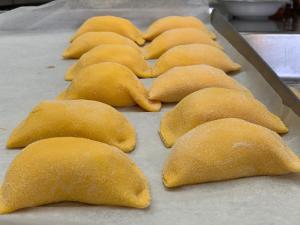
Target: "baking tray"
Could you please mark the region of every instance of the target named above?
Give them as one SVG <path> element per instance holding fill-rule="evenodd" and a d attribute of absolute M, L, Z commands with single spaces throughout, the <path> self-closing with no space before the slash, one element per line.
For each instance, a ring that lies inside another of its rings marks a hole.
<path fill-rule="evenodd" d="M 279 77 L 265 61 L 260 56 L 251 46 L 234 28 L 225 18 L 218 10 L 213 10 L 211 17 L 211 23 L 217 31 L 221 33 L 223 37 L 225 37 L 235 48 L 242 55 L 249 61 L 281 97 L 284 103 L 300 116 L 300 101 L 286 85 L 282 81 Z M 256 37 L 258 43 L 264 39 L 263 34 L 259 35 L 263 37 Z M 274 55 L 279 53 L 274 50 Z M 273 46 L 273 48 L 278 48 L 278 46 Z M 273 49 L 265 49 L 270 51 Z M 266 36 L 270 36 L 267 33 Z M 264 54 L 270 54 L 269 52 Z M 291 51 L 293 49 L 288 49 Z M 288 52 L 284 54 L 289 54 Z"/>
<path fill-rule="evenodd" d="M 132 107 L 119 109 L 135 126 L 138 137 L 137 148 L 129 155 L 143 171 L 149 181 L 152 197 L 152 202 L 150 208 L 144 210 L 103 206 L 92 206 L 74 203 L 53 204 L 35 208 L 21 210 L 11 214 L 0 216 L 0 224 L 12 224 L 45 225 L 56 224 L 71 225 L 88 224 L 114 224 L 123 225 L 127 224 L 198 225 L 218 224 L 243 225 L 278 224 L 282 225 L 297 224 L 300 219 L 298 210 L 300 206 L 300 176 L 296 174 L 268 177 L 267 176 L 247 178 L 189 186 L 167 191 L 162 184 L 161 173 L 162 165 L 169 152 L 163 145 L 158 134 L 159 122 L 164 112 L 169 110 L 175 105 L 169 104 L 163 107 L 161 112 L 154 113 L 144 112 L 137 107 Z M 39 102 L 46 99 L 52 99 L 67 86 L 67 82 L 63 81 L 63 76 L 67 68 L 74 62 L 61 60 L 60 55 L 68 43 L 69 38 L 80 23 L 89 16 L 103 14 L 112 14 L 126 17 L 130 19 L 140 27 L 144 28 L 155 18 L 173 14 L 194 15 L 204 19 L 210 17 L 197 8 L 187 9 L 110 9 L 95 9 L 71 8 L 64 9 L 65 5 L 60 0 L 57 5 L 53 3 L 45 7 L 24 10 L 20 9 L 15 13 L 11 12 L 4 18 L 0 16 L 0 135 L 0 177 L 2 181 L 7 168 L 19 150 L 5 150 L 5 143 L 11 131 L 31 110 Z M 300 134 L 299 103 L 297 99 L 268 66 L 219 13 L 215 12 L 211 16 L 211 29 L 216 31 L 220 43 L 225 47 L 225 51 L 236 61 L 242 65 L 242 71 L 233 75 L 233 78 L 239 81 L 251 90 L 257 98 L 263 102 L 270 110 L 281 117 L 290 129 L 289 133 L 283 137 L 287 144 L 300 156 Z M 142 82 L 148 87 L 152 83 L 152 79 L 143 79 Z M 50 14 L 49 8 L 54 9 Z M 19 21 L 22 25 L 14 21 Z"/>
<path fill-rule="evenodd" d="M 294 84 L 299 83 L 300 79 L 300 67 L 298 60 L 294 60 L 300 58 L 300 53 L 298 45 L 300 41 L 300 34 L 291 34 L 281 33 L 277 34 L 267 33 L 247 33 L 243 32 L 242 35 L 259 54 L 273 69 L 280 77 L 286 83 L 290 84 Z"/>

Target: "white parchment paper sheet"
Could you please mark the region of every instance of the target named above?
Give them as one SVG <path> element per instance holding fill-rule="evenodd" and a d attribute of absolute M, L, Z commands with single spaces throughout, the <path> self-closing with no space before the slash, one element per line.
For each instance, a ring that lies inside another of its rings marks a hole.
<path fill-rule="evenodd" d="M 201 224 L 260 225 L 275 224 L 282 225 L 299 224 L 300 218 L 300 176 L 295 174 L 275 177 L 260 177 L 248 178 L 189 186 L 172 190 L 168 190 L 163 187 L 161 179 L 161 171 L 164 159 L 169 155 L 161 142 L 157 132 L 162 114 L 173 106 L 169 105 L 163 107 L 162 111 L 157 113 L 144 112 L 137 107 L 121 109 L 136 128 L 138 136 L 137 150 L 129 154 L 143 171 L 149 180 L 152 196 L 151 208 L 144 210 L 131 209 L 116 207 L 94 206 L 72 203 L 65 203 L 45 206 L 22 210 L 11 214 L 0 216 L 0 224 L 22 224 L 35 225 L 70 224 L 74 225 L 81 224 L 111 224 L 122 225 L 129 224 L 192 225 Z M 65 70 L 75 61 L 69 60 L 62 60 L 60 56 L 74 30 L 87 18 L 94 15 L 119 15 L 130 19 L 143 30 L 155 18 L 167 15 L 194 15 L 208 22 L 207 5 L 203 2 L 194 0 L 186 1 L 139 1 L 135 0 L 117 1 L 77 1 L 57 1 L 41 7 L 29 7 L 17 9 L 0 15 L 0 179 L 2 180 L 7 168 L 14 157 L 21 150 L 5 150 L 5 143 L 11 131 L 31 110 L 38 102 L 48 99 L 52 99 L 66 87 L 68 83 L 63 80 Z M 300 156 L 300 142 L 299 138 L 300 124 L 299 118 L 290 110 L 282 105 L 280 98 L 251 65 L 225 40 L 218 33 L 218 41 L 225 47 L 225 51 L 236 61 L 242 65 L 242 71 L 233 77 L 251 90 L 270 110 L 283 118 L 290 130 L 289 134 L 285 135 L 284 139 L 295 152 Z M 142 81 L 149 87 L 152 81 L 150 78 Z"/>

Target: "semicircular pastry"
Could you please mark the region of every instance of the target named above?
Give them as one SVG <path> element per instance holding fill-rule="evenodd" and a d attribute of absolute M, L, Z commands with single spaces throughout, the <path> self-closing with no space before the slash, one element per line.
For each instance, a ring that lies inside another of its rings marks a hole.
<path fill-rule="evenodd" d="M 19 209 L 38 206 L 53 203 L 69 201 L 98 205 L 110 205 L 131 207 L 138 208 L 145 208 L 149 206 L 150 202 L 150 195 L 146 178 L 141 171 L 127 155 L 115 147 L 99 142 L 83 138 L 65 137 L 60 137 L 41 140 L 28 145 L 24 150 L 20 152 L 12 162 L 7 171 L 0 190 L 0 214 L 10 213 Z"/>
<path fill-rule="evenodd" d="M 142 54 L 137 52 L 134 48 L 124 45 L 114 45 L 104 44 L 96 47 L 92 49 L 88 52 L 81 56 L 79 60 L 75 64 L 70 67 L 65 75 L 65 80 L 72 80 L 83 68 L 93 64 L 104 62 L 113 62 L 121 64 L 128 67 L 130 69 L 139 77 L 151 77 L 151 69 L 147 62 L 144 59 Z"/>
<path fill-rule="evenodd" d="M 144 35 L 145 39 L 150 41 L 162 33 L 168 30 L 179 28 L 195 28 L 203 31 L 207 33 L 210 37 L 210 38 L 214 39 L 216 38 L 215 34 L 207 29 L 207 28 L 202 21 L 195 17 L 191 16 L 168 16 L 156 20 L 150 25 Z"/>
<path fill-rule="evenodd" d="M 73 41 L 81 35 L 87 32 L 112 32 L 117 33 L 130 39 L 134 41 L 139 45 L 143 45 L 145 41 L 143 37 L 142 32 L 130 21 L 124 18 L 112 16 L 97 16 L 89 18 L 85 21 L 75 33 L 71 39 L 71 43 Z"/>
<path fill-rule="evenodd" d="M 129 152 L 134 149 L 136 142 L 136 136 L 134 128 L 124 115 L 109 105 L 97 101 L 81 100 L 67 100 L 63 101 L 53 100 L 51 101 L 44 101 L 37 105 L 24 121 L 21 122 L 13 131 L 7 142 L 7 148 L 17 148 L 24 147 L 38 140 L 54 137 L 82 137 L 109 144 L 119 148 L 125 152 Z"/>
<path fill-rule="evenodd" d="M 223 49 L 221 45 L 220 45 L 215 41 L 211 39 L 209 35 L 205 32 L 201 30 L 193 28 L 176 28 L 178 29 L 174 29 L 166 31 L 158 36 L 148 45 L 147 45 L 143 48 L 145 57 L 145 59 L 153 59 L 157 58 L 163 54 L 165 52 L 171 48 L 179 45 L 192 44 L 194 43 L 205 44 L 209 45 Z"/>
<path fill-rule="evenodd" d="M 284 133 L 288 132 L 288 129 L 279 117 L 270 112 L 263 104 L 247 93 L 231 89 L 219 88 L 206 88 L 195 92 L 187 96 L 183 99 L 170 111 L 164 114 L 160 124 L 160 135 L 166 147 L 171 147 L 180 136 L 199 125 L 209 121 L 225 118 L 238 118 L 246 120 L 250 122 L 264 126 L 278 133 Z"/>
<path fill-rule="evenodd" d="M 232 61 L 229 56 L 228 56 L 220 49 L 209 45 L 203 44 L 190 44 L 186 45 L 181 45 L 171 48 L 158 58 L 152 70 L 152 76 L 158 76 L 163 73 L 172 68 L 178 66 L 184 66 L 200 64 L 206 64 L 220 69 L 225 72 L 238 71 L 241 67 L 240 65 Z"/>
<path fill-rule="evenodd" d="M 108 62 L 104 63 L 94 64 L 87 67 L 80 72 L 74 79 L 68 88 L 58 96 L 58 99 L 86 99 L 99 101 L 113 106 L 120 107 L 131 106 L 137 104 L 146 111 L 159 111 L 161 107 L 161 103 L 157 101 L 148 100 L 148 92 L 139 79 L 134 74 L 134 73 L 125 66 L 117 63 Z"/>
<path fill-rule="evenodd" d="M 126 45 L 130 46 L 134 48 L 139 52 L 141 52 L 141 50 L 137 44 L 131 40 L 123 36 L 113 32 L 88 32 L 83 34 L 72 42 L 64 52 L 63 54 L 63 58 L 68 59 L 77 59 L 81 57 L 81 55 L 82 55 L 90 50 L 95 47 L 102 44 L 109 44 Z"/>
<path fill-rule="evenodd" d="M 254 176 L 269 175 L 279 175 L 294 172 L 300 172 L 300 160 L 284 142 L 278 134 L 264 127 L 240 119 L 230 118 L 212 121 L 201 125 L 195 128 L 178 139 L 164 164 L 163 173 L 163 181 L 165 186 L 170 187 L 175 187 L 184 185 L 226 180 L 237 178 Z"/>
<path fill-rule="evenodd" d="M 204 88 L 213 87 L 221 87 L 225 88 L 238 90 L 247 92 L 251 95 L 250 91 L 226 74 L 221 70 L 208 65 L 192 65 L 190 66 L 174 67 L 161 75 L 154 80 L 150 89 L 149 94 L 149 99 L 153 100 L 157 100 L 163 102 L 178 102 L 186 96 L 196 91 Z"/>

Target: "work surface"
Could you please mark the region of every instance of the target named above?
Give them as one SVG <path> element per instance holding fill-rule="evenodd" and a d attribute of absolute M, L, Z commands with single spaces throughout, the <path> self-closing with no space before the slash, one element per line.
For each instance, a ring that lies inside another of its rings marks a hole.
<path fill-rule="evenodd" d="M 299 62 L 300 52 L 300 48 L 298 43 L 300 42 L 300 34 L 262 34 L 244 33 L 243 36 L 253 47 L 265 60 L 281 78 L 286 80 L 292 81 L 292 80 L 296 83 L 300 83 L 300 67 Z"/>
<path fill-rule="evenodd" d="M 0 216 L 0 224 L 44 224 L 116 224 L 120 225 L 127 224 L 173 224 L 185 224 L 189 225 L 198 224 L 229 224 L 260 225 L 271 224 L 286 225 L 299 223 L 300 219 L 299 211 L 300 203 L 300 175 L 291 175 L 272 177 L 259 177 L 239 179 L 230 181 L 210 183 L 185 187 L 167 191 L 162 184 L 161 175 L 162 165 L 169 152 L 164 147 L 157 132 L 162 114 L 173 106 L 169 105 L 163 107 L 162 112 L 154 113 L 144 112 L 136 107 L 120 109 L 134 125 L 137 131 L 138 141 L 136 150 L 129 154 L 141 169 L 149 180 L 152 197 L 152 203 L 149 209 L 143 210 L 116 207 L 92 206 L 74 203 L 65 203 L 45 206 L 23 210 L 10 214 Z M 27 31 L 9 30 L 2 31 L 0 37 L 0 178 L 2 179 L 8 166 L 19 150 L 5 150 L 5 143 L 11 131 L 32 109 L 40 101 L 53 98 L 69 84 L 63 80 L 64 72 L 74 61 L 63 61 L 60 56 L 75 28 L 70 29 L 34 30 Z M 300 156 L 299 141 L 300 122 L 298 117 L 282 105 L 278 96 L 249 63 L 233 49 L 231 45 L 218 34 L 218 39 L 225 47 L 225 51 L 235 60 L 243 66 L 243 71 L 233 77 L 252 90 L 256 97 L 265 103 L 271 111 L 281 116 L 289 127 L 291 131 L 284 138 L 288 145 Z M 152 79 L 142 80 L 148 86 L 152 83 Z"/>

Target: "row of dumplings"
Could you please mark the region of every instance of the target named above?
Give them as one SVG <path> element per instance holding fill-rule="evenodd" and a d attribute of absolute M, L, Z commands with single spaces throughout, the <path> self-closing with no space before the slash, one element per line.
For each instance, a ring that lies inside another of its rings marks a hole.
<path fill-rule="evenodd" d="M 69 47 L 64 54 L 65 58 L 81 58 L 67 73 L 67 77 L 74 78 L 68 88 L 58 96 L 57 100 L 44 101 L 35 107 L 25 120 L 14 129 L 7 143 L 8 148 L 26 147 L 13 161 L 8 170 L 0 190 L 0 213 L 8 213 L 19 209 L 64 201 L 76 201 L 90 204 L 113 205 L 141 208 L 149 207 L 151 199 L 147 180 L 141 171 L 125 153 L 134 150 L 136 143 L 136 133 L 133 126 L 124 115 L 111 106 L 130 106 L 136 104 L 148 111 L 160 111 L 161 102 L 179 102 L 174 108 L 162 116 L 159 134 L 166 147 L 172 147 L 164 165 L 162 175 L 164 185 L 169 188 L 185 185 L 259 175 L 277 175 L 292 172 L 300 172 L 300 160 L 284 143 L 278 133 L 285 133 L 289 130 L 282 121 L 255 98 L 249 90 L 230 77 L 225 72 L 237 70 L 240 66 L 232 61 L 222 50 L 221 46 L 214 41 L 215 35 L 208 31 L 200 21 L 192 17 L 167 17 L 158 20 L 151 25 L 143 38 L 140 31 L 129 21 L 118 17 L 105 16 L 92 18 L 86 21 L 75 34 Z M 159 56 L 159 67 L 153 69 L 149 76 L 161 75 L 155 79 L 149 92 L 136 76 L 144 77 L 139 63 Z M 191 35 L 182 35 L 182 31 L 189 32 L 195 36 L 198 31 L 204 32 L 211 42 L 198 44 Z M 143 49 L 134 43 L 143 44 L 146 40 L 154 40 Z M 157 41 L 158 44 L 151 51 L 149 46 Z M 186 36 L 194 43 L 185 44 Z M 108 41 L 120 41 L 117 45 Z M 178 46 L 171 44 L 174 39 Z M 195 27 L 190 28 L 187 24 Z"/>
<path fill-rule="evenodd" d="M 115 205 L 139 208 L 149 207 L 150 201 L 150 194 L 147 180 L 141 171 L 127 155 L 115 146 L 120 146 L 124 151 L 133 150 L 136 141 L 135 131 L 133 127 L 120 112 L 109 106 L 99 102 L 87 100 L 73 100 L 71 101 L 49 101 L 41 103 L 35 110 L 38 115 L 30 115 L 24 123 L 26 129 L 20 130 L 20 126 L 14 132 L 22 137 L 42 139 L 29 144 L 13 161 L 6 174 L 5 179 L 1 187 L 0 208 L 0 213 L 8 213 L 18 209 L 65 201 L 76 201 L 90 204 L 109 205 Z M 173 135 L 174 144 L 164 164 L 162 173 L 164 186 L 171 188 L 184 185 L 193 184 L 251 176 L 266 175 L 278 175 L 293 172 L 300 172 L 300 160 L 288 147 L 277 133 L 263 126 L 253 123 L 258 121 L 249 122 L 243 117 L 231 118 L 238 114 L 221 117 L 214 115 L 198 121 L 194 118 L 178 123 L 183 118 L 176 114 L 176 107 L 170 113 L 175 111 L 175 115 L 166 114 L 162 120 L 160 132 L 163 141 L 167 144 L 165 134 Z M 207 88 L 194 93 L 186 97 L 182 101 L 201 92 L 218 92 L 224 94 L 231 91 L 233 95 L 240 91 L 218 88 Z M 181 106 L 181 110 L 188 116 L 194 114 L 190 109 L 191 105 Z M 170 128 L 163 129 L 164 123 L 173 119 L 175 121 Z M 287 130 L 279 119 L 273 126 Z M 268 112 L 261 117 L 272 115 Z M 200 116 L 206 116 L 204 111 Z"/>
<path fill-rule="evenodd" d="M 63 54 L 63 58 L 80 58 L 77 62 L 69 68 L 65 75 L 65 80 L 73 80 L 68 88 L 56 98 L 65 100 L 80 99 L 86 99 L 100 101 L 116 107 L 130 106 L 136 104 L 147 111 L 159 111 L 161 107 L 161 102 L 177 102 L 188 94 L 205 87 L 216 85 L 222 87 L 231 86 L 236 89 L 239 84 L 224 73 L 241 69 L 240 65 L 232 61 L 223 51 L 222 46 L 215 41 L 216 36 L 206 28 L 202 22 L 194 17 L 169 16 L 159 19 L 151 24 L 144 35 L 129 21 L 123 18 L 108 16 L 100 16 L 88 19 L 77 31 L 71 41 L 70 45 Z M 158 77 L 162 79 L 156 79 L 149 92 L 136 76 L 141 78 Z M 145 59 L 151 59 L 159 57 L 152 69 Z M 138 46 L 144 44 L 146 40 L 153 40 L 142 48 Z"/>
<path fill-rule="evenodd" d="M 168 50 L 158 58 L 152 69 L 145 59 L 141 52 L 128 45 L 112 44 L 101 44 L 93 48 L 81 56 L 78 62 L 73 65 L 67 72 L 65 76 L 65 80 L 73 80 L 83 68 L 96 63 L 107 62 L 115 62 L 126 66 L 132 70 L 138 77 L 144 78 L 157 77 L 171 68 L 177 66 L 183 66 L 199 64 L 205 64 L 213 66 L 227 72 L 236 71 L 240 69 L 240 65 L 234 62 L 219 48 L 207 44 L 203 43 L 196 43 L 186 44 L 176 43 L 176 46 L 171 48 Z M 75 41 L 70 45 L 76 47 L 81 46 Z M 94 37 L 94 33 L 88 33 L 84 36 L 90 35 Z M 214 43 L 218 43 L 216 41 L 210 40 Z M 147 47 L 152 45 L 152 43 L 146 46 Z"/>
<path fill-rule="evenodd" d="M 159 102 L 179 102 L 174 108 L 163 116 L 160 126 L 160 136 L 166 147 L 174 147 L 166 161 L 163 172 L 163 182 L 168 187 L 173 187 L 190 184 L 248 176 L 281 174 L 291 172 L 299 172 L 299 159 L 283 142 L 277 133 L 287 133 L 288 129 L 278 116 L 273 114 L 260 102 L 256 99 L 249 90 L 230 77 L 225 72 L 239 71 L 240 65 L 232 61 L 223 51 L 223 47 L 215 41 L 216 36 L 206 28 L 202 22 L 193 17 L 183 17 L 173 16 L 163 18 L 152 23 L 144 35 L 136 29 L 136 36 L 123 35 L 133 39 L 124 41 L 114 37 L 117 44 L 129 45 L 140 53 L 140 57 L 132 57 L 134 63 L 122 61 L 124 53 L 116 62 L 113 56 L 108 60 L 128 66 L 137 76 L 142 78 L 151 77 L 158 77 L 153 81 L 152 86 L 147 94 L 144 88 L 142 92 L 147 98 L 137 97 L 137 91 L 132 97 L 138 105 L 148 111 L 158 111 L 160 107 Z M 127 50 L 116 47 L 102 45 L 94 48 L 97 44 L 108 44 L 105 40 L 110 35 L 104 32 L 98 34 L 98 38 L 93 37 L 92 31 L 96 31 L 97 24 L 102 19 L 98 17 L 89 20 L 79 29 L 72 40 L 80 35 L 64 53 L 64 58 L 77 58 L 85 53 L 73 67 L 66 73 L 65 80 L 70 80 L 77 76 L 82 67 L 101 61 L 107 52 L 126 52 Z M 79 91 L 71 86 L 60 97 L 70 99 L 75 99 L 86 94 L 88 90 Z M 158 59 L 152 69 L 142 59 Z M 151 42 L 142 48 L 137 47 L 144 44 L 141 37 Z M 94 65 L 94 69 L 100 71 L 103 65 Z M 253 169 L 249 170 L 251 159 L 256 160 L 252 165 Z M 83 77 L 78 83 L 85 82 Z M 88 47 L 84 42 L 91 43 Z M 127 55 L 137 55 L 132 52 Z M 116 90 L 117 85 L 111 89 Z M 106 102 L 115 106 L 120 106 L 110 103 Z M 90 73 L 85 71 L 85 75 Z M 100 83 L 105 83 L 102 79 Z M 129 92 L 133 93 L 132 88 Z M 93 93 L 97 92 L 94 88 Z"/>

